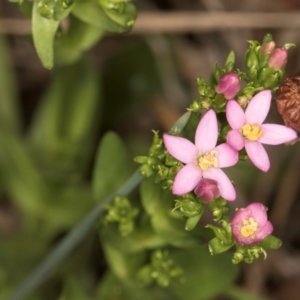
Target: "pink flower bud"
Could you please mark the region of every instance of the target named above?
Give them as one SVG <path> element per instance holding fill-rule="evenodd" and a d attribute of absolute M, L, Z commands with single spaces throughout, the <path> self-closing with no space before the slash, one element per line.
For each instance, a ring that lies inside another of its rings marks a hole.
<path fill-rule="evenodd" d="M 288 53 L 286 49 L 282 48 L 276 48 L 271 52 L 269 60 L 268 65 L 276 70 L 280 70 L 286 63 L 287 61 Z"/>
<path fill-rule="evenodd" d="M 273 230 L 273 226 L 267 219 L 266 209 L 263 204 L 259 203 L 253 203 L 244 208 L 239 209 L 232 220 L 231 225 L 233 235 L 237 241 L 241 244 L 254 244 L 258 243 L 266 237 L 271 234 Z"/>
<path fill-rule="evenodd" d="M 226 99 L 228 100 L 233 99 L 234 96 L 236 95 L 240 88 L 240 80 L 237 74 L 230 72 L 220 76 L 218 84 L 216 88 L 216 92 L 219 94 L 223 94 Z"/>
<path fill-rule="evenodd" d="M 267 43 L 263 46 L 262 45 L 261 52 L 267 54 L 271 53 L 274 49 L 275 49 L 276 45 L 274 41 L 270 41 Z"/>
<path fill-rule="evenodd" d="M 220 192 L 219 190 L 217 181 L 211 179 L 205 178 L 204 177 L 196 187 L 194 191 L 196 195 L 197 195 L 202 198 L 203 201 L 206 202 L 210 202 L 215 199 L 219 197 L 220 197 Z"/>

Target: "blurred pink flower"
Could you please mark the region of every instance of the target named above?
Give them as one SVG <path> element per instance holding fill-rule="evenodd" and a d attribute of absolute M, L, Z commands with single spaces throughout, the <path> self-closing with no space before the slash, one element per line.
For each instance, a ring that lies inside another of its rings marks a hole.
<path fill-rule="evenodd" d="M 203 201 L 206 202 L 210 202 L 219 197 L 220 197 L 220 192 L 218 186 L 218 182 L 217 182 L 214 180 L 206 178 L 203 178 L 200 182 L 196 187 L 194 191 L 196 195 L 197 195 L 202 198 Z"/>
<path fill-rule="evenodd" d="M 218 135 L 218 126 L 216 114 L 213 110 L 209 110 L 201 119 L 197 127 L 195 135 L 195 144 L 182 137 L 175 136 L 164 134 L 163 138 L 165 146 L 171 155 L 186 165 L 180 170 L 176 176 L 173 184 L 172 193 L 176 195 L 183 195 L 195 189 L 195 188 L 202 178 L 206 178 L 214 180 L 218 182 L 218 188 L 222 197 L 230 201 L 235 200 L 236 196 L 235 190 L 231 182 L 225 173 L 220 168 L 230 167 L 236 164 L 238 160 L 238 156 L 237 151 L 234 150 L 226 143 L 216 146 Z"/>
<path fill-rule="evenodd" d="M 276 48 L 271 52 L 269 60 L 268 65 L 276 70 L 280 70 L 286 63 L 287 62 L 288 54 L 287 50 L 283 48 Z"/>
<path fill-rule="evenodd" d="M 297 139 L 297 135 L 294 130 L 283 125 L 273 124 L 262 124 L 264 121 L 269 111 L 271 103 L 272 95 L 270 90 L 264 90 L 255 95 L 250 102 L 244 112 L 240 105 L 235 100 L 231 100 L 227 103 L 226 112 L 227 119 L 229 124 L 233 130 L 229 131 L 226 138 L 228 144 L 238 151 L 245 147 L 248 156 L 255 166 L 265 172 L 269 171 L 270 163 L 268 155 L 262 144 L 277 145 Z"/>
<path fill-rule="evenodd" d="M 253 244 L 258 243 L 273 232 L 273 227 L 271 223 L 267 219 L 267 215 L 266 210 L 263 204 L 259 203 L 253 203 L 244 208 L 239 209 L 235 214 L 231 222 L 231 226 L 233 235 L 237 241 L 241 244 Z"/>
<path fill-rule="evenodd" d="M 232 72 L 220 76 L 218 84 L 216 88 L 216 92 L 219 94 L 223 94 L 224 96 L 227 100 L 232 99 L 236 95 L 240 88 L 240 80 L 237 74 Z"/>

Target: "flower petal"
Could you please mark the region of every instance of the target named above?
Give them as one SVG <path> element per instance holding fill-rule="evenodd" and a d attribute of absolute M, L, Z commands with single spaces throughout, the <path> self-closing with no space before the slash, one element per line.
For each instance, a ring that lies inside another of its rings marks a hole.
<path fill-rule="evenodd" d="M 215 148 L 215 151 L 216 149 L 218 153 L 217 157 L 218 161 L 218 167 L 221 168 L 229 167 L 235 165 L 238 161 L 238 152 L 232 148 L 232 147 L 225 143 L 223 143 Z"/>
<path fill-rule="evenodd" d="M 268 155 L 266 151 L 262 145 L 258 142 L 252 141 L 245 141 L 245 148 L 248 155 L 253 164 L 258 168 L 263 171 L 266 172 L 268 171 L 270 167 L 270 163 Z"/>
<path fill-rule="evenodd" d="M 258 141 L 264 144 L 275 145 L 276 145 L 292 141 L 293 140 L 297 139 L 297 134 L 294 130 L 283 125 L 273 124 L 262 124 L 261 127 L 263 134 L 259 139 Z"/>
<path fill-rule="evenodd" d="M 272 226 L 271 222 L 267 221 L 263 227 L 261 229 L 260 227 L 259 233 L 258 231 L 253 239 L 253 243 L 257 243 L 259 242 L 269 235 L 273 232 L 273 224 Z"/>
<path fill-rule="evenodd" d="M 229 100 L 226 107 L 226 117 L 228 122 L 232 129 L 239 129 L 244 125 L 246 124 L 246 117 L 244 112 L 240 105 L 234 100 Z"/>
<path fill-rule="evenodd" d="M 234 129 L 236 130 L 232 130 L 227 133 L 226 140 L 227 142 L 230 146 L 238 151 L 240 151 L 243 147 L 244 149 L 245 141 L 243 137 L 239 131 L 240 130 Z"/>
<path fill-rule="evenodd" d="M 272 95 L 271 90 L 263 90 L 254 96 L 247 106 L 245 113 L 247 121 L 247 124 L 254 124 L 261 125 L 264 121 L 269 111 L 271 103 Z"/>
<path fill-rule="evenodd" d="M 176 195 L 182 195 L 188 193 L 194 189 L 202 178 L 202 172 L 200 168 L 198 167 L 193 163 L 189 163 L 180 170 L 176 176 L 173 184 L 172 193 Z"/>
<path fill-rule="evenodd" d="M 236 198 L 236 192 L 231 182 L 227 176 L 221 169 L 217 168 L 209 168 L 209 169 L 203 172 L 203 177 L 215 180 L 218 182 L 218 186 L 220 193 L 221 196 L 225 199 L 229 201 L 234 201 Z"/>
<path fill-rule="evenodd" d="M 251 214 L 259 225 L 259 227 L 263 227 L 267 221 L 267 215 L 265 207 L 262 203 L 253 203 L 249 205 L 248 204 L 247 209 L 251 211 Z"/>
<path fill-rule="evenodd" d="M 209 111 L 205 113 L 205 114 L 200 121 L 196 130 L 195 139 L 195 143 L 200 153 L 204 153 L 210 151 L 215 148 L 217 142 L 218 136 L 218 126 L 216 114 L 213 110 L 209 110 Z"/>
<path fill-rule="evenodd" d="M 163 137 L 164 142 L 165 146 L 168 151 L 173 157 L 186 164 L 193 162 L 196 158 L 199 152 L 197 148 L 193 143 L 186 139 L 181 137 L 164 134 Z"/>

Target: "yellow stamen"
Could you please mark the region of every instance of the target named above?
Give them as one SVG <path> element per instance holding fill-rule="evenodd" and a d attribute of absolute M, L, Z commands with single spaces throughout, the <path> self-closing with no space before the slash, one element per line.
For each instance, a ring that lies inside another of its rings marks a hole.
<path fill-rule="evenodd" d="M 243 225 L 240 230 L 241 233 L 243 237 L 248 237 L 255 236 L 256 233 L 258 228 L 258 224 L 259 223 L 255 222 L 255 219 L 251 217 L 251 218 L 243 220 Z"/>
<path fill-rule="evenodd" d="M 255 141 L 259 139 L 263 134 L 263 132 L 260 127 L 260 126 L 255 124 L 249 125 L 251 124 L 247 124 L 242 127 L 242 134 L 244 137 L 246 139 L 250 141 Z"/>
<path fill-rule="evenodd" d="M 204 154 L 200 155 L 197 159 L 197 162 L 200 168 L 204 171 L 211 167 L 211 166 L 216 167 L 218 167 L 218 161 L 217 157 L 216 157 L 218 153 L 216 150 L 211 150 L 209 154 Z"/>

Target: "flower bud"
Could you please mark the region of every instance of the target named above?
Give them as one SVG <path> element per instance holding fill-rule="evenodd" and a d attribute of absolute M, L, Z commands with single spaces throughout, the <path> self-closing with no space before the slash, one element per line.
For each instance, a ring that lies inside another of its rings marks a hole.
<path fill-rule="evenodd" d="M 218 84 L 216 88 L 216 92 L 219 94 L 223 94 L 226 99 L 229 100 L 233 98 L 236 95 L 240 88 L 240 80 L 237 74 L 231 72 L 223 75 L 219 78 L 219 80 Z"/>
<path fill-rule="evenodd" d="M 285 65 L 287 61 L 288 53 L 286 49 L 282 48 L 276 48 L 271 52 L 270 56 L 269 63 L 268 63 L 270 67 L 274 68 L 275 70 L 279 70 Z"/>
<path fill-rule="evenodd" d="M 270 41 L 268 42 L 264 45 L 262 46 L 261 51 L 261 52 L 265 54 L 269 54 L 275 49 L 276 45 L 274 41 Z"/>
<path fill-rule="evenodd" d="M 197 196 L 201 197 L 204 202 L 210 202 L 215 199 L 219 197 L 220 197 L 220 192 L 219 190 L 217 181 L 211 179 L 203 178 L 200 182 L 196 187 L 194 191 Z"/>

